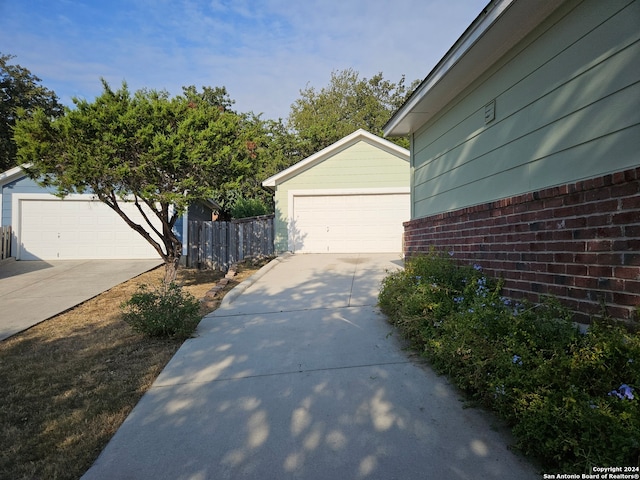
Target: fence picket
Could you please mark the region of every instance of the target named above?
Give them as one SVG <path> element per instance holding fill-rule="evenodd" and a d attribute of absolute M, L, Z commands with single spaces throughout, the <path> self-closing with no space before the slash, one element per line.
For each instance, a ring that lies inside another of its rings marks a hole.
<path fill-rule="evenodd" d="M 187 266 L 191 268 L 202 268 L 224 270 L 228 269 L 230 265 L 250 257 L 274 255 L 274 214 L 227 222 L 189 221 L 188 231 L 189 235 L 187 253 Z"/>
<path fill-rule="evenodd" d="M 2 226 L 0 229 L 0 260 L 6 259 L 11 256 L 11 226 Z"/>

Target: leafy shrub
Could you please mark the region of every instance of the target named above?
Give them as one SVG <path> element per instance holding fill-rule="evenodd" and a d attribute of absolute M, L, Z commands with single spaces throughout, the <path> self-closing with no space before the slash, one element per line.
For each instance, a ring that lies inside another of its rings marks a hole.
<path fill-rule="evenodd" d="M 438 372 L 446 374 L 475 401 L 495 411 L 511 425 L 521 451 L 540 459 L 545 466 L 569 472 L 588 472 L 591 466 L 635 465 L 640 459 L 640 337 L 621 326 L 603 322 L 595 323 L 584 333 L 572 323 L 570 314 L 554 299 L 548 298 L 539 304 L 519 303 L 501 296 L 502 282 L 485 277 L 480 266 L 458 266 L 450 256 L 432 251 L 427 255 L 409 260 L 404 270 L 392 273 L 384 279 L 379 297 L 380 308 L 424 354 Z"/>
<path fill-rule="evenodd" d="M 269 208 L 262 202 L 258 199 L 247 199 L 239 198 L 234 204 L 231 210 L 232 217 L 237 219 L 246 218 L 269 214 Z"/>
<path fill-rule="evenodd" d="M 199 312 L 200 308 L 199 302 L 192 295 L 185 291 L 177 284 L 172 282 L 168 284 L 164 283 L 158 287 L 151 289 L 146 285 L 140 286 L 137 292 L 126 302 L 121 305 L 124 320 L 136 331 L 152 337 L 167 337 L 179 340 L 183 340 L 191 336 L 195 330 L 200 320 Z"/>
<path fill-rule="evenodd" d="M 425 320 L 431 320 L 437 323 L 455 310 L 456 302 L 460 301 L 463 292 L 469 282 L 473 283 L 478 271 L 468 267 L 456 268 L 452 259 L 432 251 L 429 255 L 416 257 L 406 264 L 404 270 L 397 271 L 384 278 L 378 300 L 382 310 L 393 319 L 410 323 L 416 322 L 421 323 Z"/>

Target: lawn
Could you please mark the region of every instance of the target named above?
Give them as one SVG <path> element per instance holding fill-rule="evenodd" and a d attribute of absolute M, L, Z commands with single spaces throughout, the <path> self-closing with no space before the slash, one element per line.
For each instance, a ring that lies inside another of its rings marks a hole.
<path fill-rule="evenodd" d="M 79 479 L 91 465 L 127 416 L 180 346 L 181 342 L 148 338 L 136 333 L 122 320 L 120 304 L 129 299 L 141 284 L 155 285 L 161 281 L 164 269 L 158 268 L 117 286 L 67 312 L 39 324 L 0 343 L 0 479 Z M 181 269 L 177 278 L 187 292 L 200 300 L 224 275 L 220 272 Z M 201 311 L 204 316 L 218 307 L 223 295 L 258 269 L 263 263 L 240 264 L 236 277 L 231 280 L 213 304 Z"/>

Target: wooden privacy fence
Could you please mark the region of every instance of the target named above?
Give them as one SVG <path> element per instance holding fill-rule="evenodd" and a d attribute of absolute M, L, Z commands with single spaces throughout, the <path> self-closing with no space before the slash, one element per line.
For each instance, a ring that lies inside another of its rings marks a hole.
<path fill-rule="evenodd" d="M 0 229 L 0 260 L 6 259 L 11 256 L 11 226 L 2 226 Z"/>
<path fill-rule="evenodd" d="M 188 228 L 188 243 L 187 266 L 191 268 L 214 269 L 226 271 L 231 264 L 241 261 L 246 258 L 274 255 L 274 214 L 226 222 L 216 221 L 190 221 Z"/>

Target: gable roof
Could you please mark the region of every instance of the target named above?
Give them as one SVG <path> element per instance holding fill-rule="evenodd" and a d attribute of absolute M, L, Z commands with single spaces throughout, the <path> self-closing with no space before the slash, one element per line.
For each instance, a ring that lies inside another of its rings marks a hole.
<path fill-rule="evenodd" d="M 22 166 L 17 166 L 10 169 L 0 173 L 0 186 L 26 176 Z M 27 167 L 26 163 L 24 166 Z"/>
<path fill-rule="evenodd" d="M 385 136 L 403 136 L 414 132 L 427 122 L 489 68 L 510 49 L 520 41 L 565 2 L 565 0 L 546 0 L 542 2 L 535 0 L 492 0 L 483 10 L 402 106 L 395 113 L 383 128 Z"/>
<path fill-rule="evenodd" d="M 268 178 L 262 182 L 263 186 L 273 189 L 277 185 L 297 175 L 322 162 L 328 158 L 353 145 L 360 141 L 364 141 L 372 145 L 399 157 L 407 161 L 409 160 L 409 151 L 401 147 L 396 144 L 362 129 L 359 129 L 331 145 L 300 161 L 288 168 Z"/>

